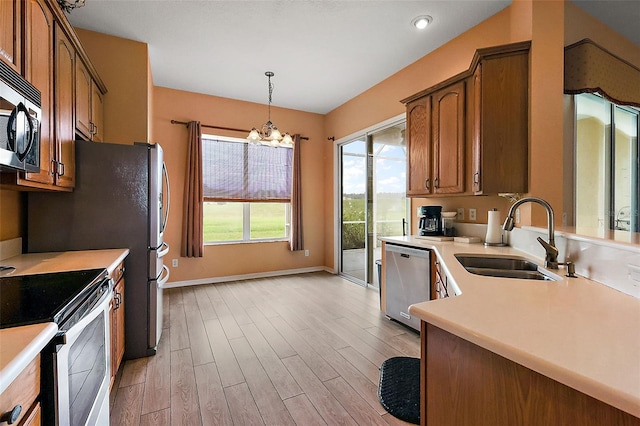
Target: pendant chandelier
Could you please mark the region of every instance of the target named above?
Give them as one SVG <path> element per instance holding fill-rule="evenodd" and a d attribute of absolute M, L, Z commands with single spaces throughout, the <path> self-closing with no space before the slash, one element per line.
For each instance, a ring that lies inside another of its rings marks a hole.
<path fill-rule="evenodd" d="M 270 118 L 271 105 L 272 101 L 273 84 L 271 82 L 271 78 L 275 75 L 270 70 L 264 73 L 268 78 L 268 121 L 262 125 L 260 129 L 253 128 L 247 137 L 248 141 L 253 144 L 260 144 L 278 147 L 290 147 L 294 144 L 292 138 L 287 132 L 283 135 L 271 121 Z"/>
<path fill-rule="evenodd" d="M 73 9 L 81 7 L 85 5 L 85 0 L 57 0 L 57 1 L 60 6 L 65 12 L 70 13 Z"/>

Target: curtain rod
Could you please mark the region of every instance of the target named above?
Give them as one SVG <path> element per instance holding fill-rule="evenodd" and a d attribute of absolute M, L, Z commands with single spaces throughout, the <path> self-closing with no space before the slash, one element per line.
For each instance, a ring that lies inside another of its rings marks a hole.
<path fill-rule="evenodd" d="M 201 124 L 201 127 L 206 127 L 208 128 L 224 130 L 241 132 L 245 133 L 249 133 L 250 131 L 249 130 L 234 128 L 224 127 L 205 124 Z M 171 119 L 171 123 L 173 124 L 188 125 L 188 122 L 180 121 Z M 303 140 L 310 140 L 308 139 L 310 138 L 301 136 L 300 139 Z"/>

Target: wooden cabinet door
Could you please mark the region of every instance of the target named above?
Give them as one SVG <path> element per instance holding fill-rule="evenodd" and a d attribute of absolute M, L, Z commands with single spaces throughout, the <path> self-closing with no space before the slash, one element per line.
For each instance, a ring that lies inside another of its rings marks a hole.
<path fill-rule="evenodd" d="M 56 185 L 72 189 L 75 185 L 75 137 L 73 113 L 74 109 L 74 66 L 75 50 L 67 36 L 57 24 L 55 30 L 55 84 L 54 88 L 55 98 L 55 133 L 58 165 Z"/>
<path fill-rule="evenodd" d="M 80 58 L 81 57 L 76 57 L 75 64 L 76 64 L 75 71 L 75 122 L 76 130 L 90 140 L 92 135 L 91 116 L 91 105 L 92 83 L 92 79 L 86 67 Z"/>
<path fill-rule="evenodd" d="M 473 144 L 473 191 L 477 194 L 494 194 L 500 192 L 508 192 L 527 193 L 528 187 L 528 49 L 514 54 L 506 54 L 482 61 L 474 73 L 472 82 L 473 104 L 472 110 L 473 118 L 472 138 Z"/>
<path fill-rule="evenodd" d="M 432 96 L 432 103 L 433 165 L 433 194 L 451 194 L 464 192 L 464 169 L 465 107 L 465 82 L 461 81 L 436 92 Z"/>
<path fill-rule="evenodd" d="M 429 195 L 433 186 L 431 176 L 431 96 L 425 96 L 407 104 L 407 142 L 408 164 L 407 195 L 412 196 Z"/>
<path fill-rule="evenodd" d="M 96 84 L 92 80 L 91 103 L 91 113 L 92 135 L 92 140 L 96 142 L 104 142 L 103 129 L 103 96 L 100 90 Z"/>
<path fill-rule="evenodd" d="M 125 345 L 125 328 L 124 285 L 125 281 L 122 277 L 114 288 L 111 315 L 111 385 L 113 385 L 114 380 L 124 355 Z"/>
<path fill-rule="evenodd" d="M 19 182 L 28 186 L 30 182 L 48 185 L 54 185 L 55 140 L 53 134 L 53 57 L 52 53 L 54 32 L 53 15 L 44 0 L 28 0 L 26 4 L 25 49 L 25 76 L 41 93 L 41 110 L 42 108 L 40 135 L 40 173 L 26 173 L 24 177 L 25 182 Z"/>
<path fill-rule="evenodd" d="M 473 102 L 471 110 L 473 115 L 472 132 L 472 190 L 477 194 L 482 194 L 482 181 L 484 177 L 482 174 L 482 140 L 481 136 L 482 126 L 481 118 L 482 96 L 482 64 L 480 63 L 473 75 L 471 83 L 472 85 Z"/>
<path fill-rule="evenodd" d="M 21 17 L 21 12 L 22 0 L 0 0 L 0 58 L 20 74 L 21 72 Z"/>

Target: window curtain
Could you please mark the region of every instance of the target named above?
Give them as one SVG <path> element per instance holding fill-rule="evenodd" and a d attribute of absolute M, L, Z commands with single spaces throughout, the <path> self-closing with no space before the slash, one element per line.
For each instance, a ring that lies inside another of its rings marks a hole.
<path fill-rule="evenodd" d="M 592 93 L 597 92 L 613 103 L 640 107 L 640 69 L 609 52 L 589 39 L 584 39 L 565 48 L 564 73 L 564 93 L 569 94 Z"/>
<path fill-rule="evenodd" d="M 187 125 L 189 135 L 188 138 L 188 152 L 184 191 L 182 239 L 181 252 L 181 257 L 203 257 L 204 246 L 203 241 L 203 189 L 201 124 L 197 121 L 191 121 Z"/>
<path fill-rule="evenodd" d="M 294 143 L 293 148 L 292 180 L 291 199 L 291 216 L 290 251 L 298 251 L 304 249 L 303 232 L 302 200 L 301 175 L 301 138 L 298 133 L 293 136 Z"/>

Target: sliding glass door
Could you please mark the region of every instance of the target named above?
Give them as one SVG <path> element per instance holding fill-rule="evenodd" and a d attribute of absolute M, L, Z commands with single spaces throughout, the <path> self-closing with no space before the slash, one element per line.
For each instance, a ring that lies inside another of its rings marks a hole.
<path fill-rule="evenodd" d="M 408 209 L 409 204 L 406 197 L 406 161 L 405 124 L 404 122 L 364 134 L 339 145 L 340 215 L 340 249 L 339 270 L 342 275 L 363 285 L 379 286 L 375 260 L 382 258 L 379 237 L 383 236 L 402 235 L 406 226 L 405 222 L 409 218 Z"/>

